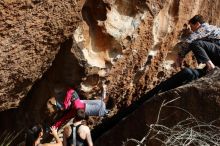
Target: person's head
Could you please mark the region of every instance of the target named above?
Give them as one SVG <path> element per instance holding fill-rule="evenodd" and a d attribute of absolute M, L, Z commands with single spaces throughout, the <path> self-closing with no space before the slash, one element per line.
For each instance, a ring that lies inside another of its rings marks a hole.
<path fill-rule="evenodd" d="M 184 23 L 183 28 L 183 29 L 187 29 L 188 27 L 186 23 Z"/>
<path fill-rule="evenodd" d="M 47 110 L 50 115 L 56 112 L 57 110 L 56 102 L 56 98 L 54 97 L 52 97 L 48 99 L 47 104 Z"/>
<path fill-rule="evenodd" d="M 41 137 L 43 136 L 43 130 L 41 125 L 39 124 L 36 125 L 28 129 L 26 134 L 26 138 L 25 142 L 26 140 L 25 144 L 26 142 L 25 146 L 33 146 L 36 140 Z"/>
<path fill-rule="evenodd" d="M 188 23 L 189 23 L 190 26 L 192 31 L 196 31 L 201 25 L 202 24 L 205 22 L 202 16 L 200 15 L 196 15 L 190 19 Z"/>
<path fill-rule="evenodd" d="M 85 111 L 82 109 L 77 109 L 75 119 L 75 121 L 80 121 L 85 119 L 86 118 Z"/>
<path fill-rule="evenodd" d="M 64 102 L 62 101 L 65 97 L 66 95 L 67 87 L 65 85 L 61 84 L 57 84 L 51 92 L 50 98 L 48 100 L 46 104 L 47 104 L 47 112 L 51 115 L 55 113 L 60 110 L 64 110 L 61 108 L 63 108 L 61 104 L 60 103 Z"/>

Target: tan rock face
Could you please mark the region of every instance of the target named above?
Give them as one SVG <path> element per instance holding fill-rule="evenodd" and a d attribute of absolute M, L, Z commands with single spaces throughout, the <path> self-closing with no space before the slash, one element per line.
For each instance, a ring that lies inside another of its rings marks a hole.
<path fill-rule="evenodd" d="M 74 87 L 79 93 L 82 98 L 91 98 L 100 94 L 101 84 L 103 80 L 107 80 L 109 84 L 107 88 L 107 98 L 106 102 L 113 105 L 113 114 L 127 106 L 176 70 L 172 65 L 174 63 L 176 51 L 173 47 L 178 41 L 179 34 L 183 28 L 183 24 L 196 14 L 201 13 L 210 23 L 220 25 L 219 13 L 220 1 L 215 1 L 211 2 L 204 0 L 193 0 L 189 2 L 173 0 L 162 1 L 152 0 L 148 1 L 144 0 L 69 0 L 61 1 L 53 0 L 22 0 L 18 1 L 12 0 L 4 0 L 0 2 L 0 61 L 0 111 L 18 107 L 17 112 L 23 115 L 22 120 L 19 115 L 16 119 L 17 123 L 16 127 L 20 127 L 36 122 L 45 123 L 49 116 L 45 113 L 47 99 L 53 95 L 56 89 L 63 90 L 67 87 Z M 186 61 L 189 64 L 195 64 L 190 55 Z M 8 112 L 1 112 L 4 116 Z"/>
<path fill-rule="evenodd" d="M 77 5 L 71 1 L 38 1 L 34 2 L 28 1 L 12 1 L 4 0 L 0 2 L 1 17 L 0 36 L 0 56 L 1 60 L 0 67 L 0 110 L 2 110 L 17 107 L 21 99 L 25 97 L 30 89 L 34 84 L 36 80 L 41 78 L 44 73 L 51 65 L 51 64 L 59 50 L 59 46 L 67 37 L 71 36 L 77 25 L 79 20 L 80 14 L 78 13 L 80 5 Z"/>

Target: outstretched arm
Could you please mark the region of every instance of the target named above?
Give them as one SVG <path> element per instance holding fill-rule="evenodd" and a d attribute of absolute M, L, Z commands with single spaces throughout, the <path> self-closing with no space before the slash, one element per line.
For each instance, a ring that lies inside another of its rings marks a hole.
<path fill-rule="evenodd" d="M 67 138 L 65 134 L 63 134 L 63 146 L 67 146 Z"/>
<path fill-rule="evenodd" d="M 88 144 L 88 146 L 93 146 L 93 143 L 90 130 L 88 126 L 87 129 L 86 139 Z"/>
<path fill-rule="evenodd" d="M 64 101 L 64 110 L 68 110 L 66 109 L 71 108 L 69 112 L 65 115 L 52 126 L 56 126 L 54 127 L 58 128 L 66 121 L 70 119 L 75 116 L 75 113 L 76 111 L 74 107 L 76 102 L 79 102 L 80 100 L 80 99 L 77 93 L 74 89 L 69 89 L 66 94 Z"/>
<path fill-rule="evenodd" d="M 72 118 L 75 116 L 75 112 L 76 112 L 74 108 L 73 108 L 67 113 L 53 125 L 54 127 L 59 128 L 63 123 Z"/>
<path fill-rule="evenodd" d="M 51 144 L 47 143 L 46 144 L 42 144 L 42 146 L 62 146 L 62 142 L 58 135 L 57 130 L 55 127 L 51 127 L 51 129 L 50 127 L 51 133 L 54 137 L 56 141 L 56 143 L 55 144 Z"/>
<path fill-rule="evenodd" d="M 64 101 L 64 108 L 65 110 L 69 108 L 71 106 L 71 102 L 74 100 L 80 99 L 78 94 L 77 93 L 74 89 L 69 89 L 66 94 Z"/>
<path fill-rule="evenodd" d="M 63 146 L 67 146 L 67 138 L 70 137 L 70 136 L 72 132 L 71 126 L 69 125 L 65 127 L 64 126 L 63 137 Z"/>
<path fill-rule="evenodd" d="M 105 99 L 106 97 L 106 93 L 107 85 L 103 83 L 102 85 L 103 87 L 102 95 L 102 99 Z"/>

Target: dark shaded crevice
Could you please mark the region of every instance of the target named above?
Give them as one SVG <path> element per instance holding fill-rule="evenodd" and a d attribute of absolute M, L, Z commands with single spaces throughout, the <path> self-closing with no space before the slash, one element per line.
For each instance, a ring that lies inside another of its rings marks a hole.
<path fill-rule="evenodd" d="M 160 117 L 164 117 L 160 119 L 160 124 L 170 127 L 176 124 L 180 121 L 186 119 L 189 115 L 188 111 L 196 117 L 198 117 L 198 120 L 202 120 L 210 122 L 214 119 L 218 118 L 218 115 L 214 114 L 211 116 L 206 116 L 207 112 L 209 113 L 213 113 L 217 112 L 215 107 L 219 105 L 215 104 L 214 108 L 200 108 L 209 105 L 213 105 L 213 100 L 202 100 L 210 96 L 202 94 L 198 95 L 198 88 L 189 86 L 182 90 L 171 89 L 166 89 L 161 92 L 155 88 L 147 93 L 145 94 L 126 109 L 120 111 L 112 117 L 108 119 L 104 119 L 102 123 L 96 127 L 92 132 L 93 137 L 94 141 L 98 140 L 103 134 L 107 134 L 107 137 L 105 135 L 106 140 L 112 140 L 112 138 L 107 139 L 108 135 L 107 132 L 110 130 L 117 125 L 117 130 L 115 129 L 109 133 L 116 133 L 120 130 L 126 128 L 122 133 L 126 131 L 133 132 L 129 131 L 128 122 L 130 127 L 134 123 L 135 119 L 129 120 L 131 117 L 135 118 L 135 115 L 130 115 L 135 111 L 141 107 L 144 103 L 146 105 L 144 108 L 148 109 L 149 113 L 145 114 L 144 112 L 145 117 L 141 117 L 142 114 L 137 115 L 137 119 L 143 118 L 143 121 L 139 121 L 141 122 L 145 121 L 144 125 L 148 124 L 147 120 L 151 121 L 153 117 L 155 120 L 158 118 L 156 113 L 158 113 L 163 100 L 170 101 L 181 96 L 181 99 L 177 101 L 170 104 L 170 108 L 169 106 L 162 110 L 166 111 L 161 113 Z M 114 135 L 113 137 L 119 140 L 130 138 L 137 138 L 135 137 L 124 137 L 118 133 L 119 135 L 118 137 Z M 124 119 L 127 122 L 123 122 L 118 126 L 119 122 Z M 141 131 L 139 126 L 139 129 L 133 133 L 137 133 Z M 157 96 L 158 93 L 164 93 L 161 96 Z M 105 139 L 101 139 L 100 141 L 105 141 Z M 123 127 L 124 123 L 127 127 Z M 176 106 L 172 107 L 173 103 Z M 146 134 L 142 133 L 143 137 Z M 201 105 L 195 107 L 194 105 Z M 200 98 L 194 98 L 198 96 Z M 150 104 L 146 104 L 147 101 Z M 145 116 L 149 114 L 149 117 Z M 139 122 L 136 120 L 136 124 Z M 115 142 L 119 144 L 119 141 Z M 108 142 L 109 145 L 112 142 Z M 153 143 L 148 145 L 154 145 Z M 180 109 L 174 107 L 181 107 L 179 108 Z M 186 111 L 181 110 L 185 109 Z M 143 107 L 141 108 L 143 111 Z M 136 126 L 138 127 L 138 125 L 134 125 Z M 142 125 L 143 127 L 143 122 Z M 142 131 L 143 132 L 146 130 Z M 147 128 L 146 131 L 147 132 Z"/>
<path fill-rule="evenodd" d="M 85 81 L 82 83 L 86 86 L 95 86 L 99 83 L 100 79 L 99 75 L 98 74 L 95 74 L 87 76 Z"/>
<path fill-rule="evenodd" d="M 192 70 L 188 69 L 186 69 L 182 71 L 177 73 L 170 78 L 162 82 L 155 87 L 151 90 L 135 101 L 127 108 L 125 109 L 121 109 L 116 115 L 111 118 L 106 120 L 107 121 L 103 121 L 103 123 L 99 125 L 93 130 L 94 138 L 95 139 L 97 139 L 100 135 L 98 134 L 104 133 L 104 132 L 109 130 L 115 126 L 120 120 L 128 116 L 137 109 L 143 104 L 146 102 L 144 101 L 150 101 L 155 96 L 159 93 L 162 93 L 178 87 L 188 83 L 198 78 L 194 78 L 188 73 Z"/>
<path fill-rule="evenodd" d="M 79 62 L 71 51 L 72 46 L 73 42 L 72 38 L 70 38 L 60 45 L 60 49 L 53 62 L 51 68 L 50 67 L 46 73 L 45 73 L 41 79 L 36 82 L 27 96 L 27 97 L 23 102 L 21 106 L 23 108 L 24 112 L 28 114 L 28 118 L 27 119 L 30 123 L 34 123 L 38 122 L 43 123 L 43 122 L 48 116 L 46 112 L 45 114 L 46 108 L 46 103 L 48 99 L 52 96 L 54 96 L 55 92 L 54 90 L 59 88 L 59 90 L 65 90 L 69 87 L 71 87 L 78 88 L 82 78 L 85 76 L 85 69 L 79 65 Z M 31 115 L 34 115 L 39 117 L 34 117 L 31 121 Z"/>
<path fill-rule="evenodd" d="M 98 23 L 97 21 L 99 20 L 100 21 L 105 21 L 107 18 L 107 9 L 111 9 L 109 5 L 109 4 L 103 2 L 103 0 L 86 0 L 86 1 L 82 9 L 82 13 L 83 19 L 87 24 L 88 26 L 92 26 Z"/>
<path fill-rule="evenodd" d="M 96 1 L 91 0 L 87 0 L 84 5 L 82 9 L 82 13 L 83 19 L 87 24 L 89 27 L 89 35 L 91 38 L 91 39 L 92 50 L 95 52 L 109 51 L 110 57 L 112 57 L 112 52 L 116 52 L 118 54 L 116 55 L 121 54 L 122 50 L 120 43 L 113 37 L 110 34 L 106 33 L 106 32 L 105 28 L 99 25 L 98 26 L 98 21 L 105 21 L 107 18 L 107 10 L 111 10 L 111 6 L 110 8 L 109 4 L 105 3 L 101 0 L 94 0 Z"/>
<path fill-rule="evenodd" d="M 141 12 L 145 12 L 143 11 L 146 10 L 148 7 L 146 3 L 146 1 L 142 0 L 116 0 L 115 4 L 116 4 L 118 12 L 123 15 L 133 17 L 137 14 Z"/>
<path fill-rule="evenodd" d="M 43 74 L 42 78 L 36 81 L 30 90 L 25 98 L 20 102 L 20 106 L 17 108 L 4 111 L 0 113 L 1 120 L 0 129 L 2 132 L 6 130 L 10 132 L 10 131 L 19 130 L 23 128 L 27 128 L 37 123 L 41 123 L 45 127 L 53 122 L 53 117 L 48 117 L 48 113 L 44 112 L 47 110 L 46 105 L 47 99 L 54 95 L 54 90 L 57 86 L 65 90 L 65 87 L 71 87 L 78 88 L 79 84 L 81 83 L 81 79 L 85 76 L 85 69 L 81 66 L 80 66 L 78 61 L 75 56 L 71 51 L 73 44 L 73 39 L 69 37 L 65 42 L 61 44 L 59 52 L 56 55 L 51 67 Z M 20 141 L 23 137 L 24 140 L 24 136 L 21 136 Z"/>
<path fill-rule="evenodd" d="M 16 130 L 17 128 L 18 121 L 16 120 L 18 119 L 20 115 L 16 114 L 19 113 L 19 109 L 17 108 L 13 108 L 15 109 L 11 109 L 4 111 L 0 112 L 1 121 L 0 128 L 1 133 L 4 133 L 2 132 L 6 130 L 9 131 Z"/>
<path fill-rule="evenodd" d="M 107 118 L 103 119 L 102 123 L 96 126 L 92 131 L 92 136 L 94 141 L 98 139 L 101 135 L 108 131 L 120 122 L 121 120 L 129 115 L 137 109 L 143 104 L 147 101 L 150 102 L 150 100 L 152 100 L 154 96 L 155 95 L 159 92 L 157 91 L 150 91 L 144 95 L 137 100 L 132 103 L 129 107 L 119 110 L 118 113 L 110 118 Z"/>
<path fill-rule="evenodd" d="M 209 116 L 205 116 L 208 111 L 213 114 L 213 110 L 217 110 L 215 108 L 209 109 L 201 108 L 199 107 L 204 107 L 207 105 L 213 105 L 213 100 L 208 98 L 213 98 L 215 93 L 213 93 L 212 88 L 207 90 L 203 91 L 201 87 L 197 87 L 198 85 L 205 84 L 204 78 L 210 78 L 210 74 L 205 76 L 203 79 L 191 78 L 192 76 L 189 75 L 189 68 L 177 73 L 170 78 L 162 82 L 155 87 L 151 90 L 135 101 L 127 108 L 118 112 L 117 114 L 112 117 L 108 119 L 104 119 L 102 123 L 96 127 L 92 132 L 94 140 L 96 140 L 103 134 L 115 126 L 123 119 L 128 116 L 147 102 L 152 102 L 143 108 L 148 108 L 152 105 L 152 112 L 148 111 L 151 114 L 156 112 L 154 103 L 158 104 L 157 109 L 161 104 L 158 103 L 164 101 L 158 98 L 172 98 L 166 101 L 171 101 L 176 98 L 181 98 L 184 102 L 176 107 L 184 107 L 184 109 L 189 109 L 186 111 L 191 111 L 194 116 L 193 112 L 198 115 L 196 117 L 202 116 L 205 121 L 210 121 L 210 119 L 216 119 L 217 114 L 212 116 L 214 117 Z M 179 119 L 184 119 L 182 115 L 177 114 L 173 113 L 172 107 L 168 113 L 167 111 L 164 116 L 167 121 L 167 122 L 163 121 L 166 125 L 171 126 L 177 123 Z M 192 85 L 188 85 L 181 89 L 174 89 L 189 83 Z M 173 115 L 177 118 L 170 118 L 171 120 L 167 120 L 168 118 L 173 116 Z M 218 69 L 217 67 L 214 73 L 218 73 Z M 160 96 L 157 96 L 158 93 L 164 93 Z M 217 108 L 219 103 L 215 103 Z M 158 99 L 157 102 L 153 99 Z M 200 100 L 206 98 L 206 100 Z M 198 104 L 200 106 L 194 106 Z M 188 112 L 183 114 L 189 114 Z M 202 99 L 198 99 L 198 97 Z"/>
<path fill-rule="evenodd" d="M 62 43 L 60 47 L 60 51 L 57 55 L 52 65 L 52 66 L 45 75 L 45 79 L 49 82 L 56 83 L 54 84 L 59 83 L 64 84 L 71 87 L 76 86 L 81 82 L 81 78 L 85 76 L 85 71 L 84 67 L 81 66 L 80 63 L 76 57 L 71 50 L 73 46 L 73 40 L 74 39 L 70 38 L 63 43 Z"/>

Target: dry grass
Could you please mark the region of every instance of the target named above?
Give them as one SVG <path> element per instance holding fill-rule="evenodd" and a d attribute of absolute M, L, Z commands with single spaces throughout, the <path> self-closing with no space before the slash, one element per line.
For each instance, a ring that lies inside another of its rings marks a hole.
<path fill-rule="evenodd" d="M 167 105 L 170 103 L 178 99 L 180 98 L 178 98 L 171 101 L 166 102 L 164 101 L 161 106 L 158 115 L 157 120 L 155 124 L 152 124 L 148 127 L 150 128 L 146 136 L 141 140 L 140 141 L 135 139 L 127 139 L 127 141 L 123 143 L 123 146 L 129 145 L 130 143 L 134 143 L 138 146 L 147 146 L 146 142 L 152 140 L 156 140 L 162 144 L 160 145 L 167 146 L 219 146 L 220 144 L 220 127 L 215 126 L 215 123 L 220 121 L 218 120 L 214 121 L 210 123 L 207 123 L 200 121 L 187 111 L 179 107 L 169 106 Z M 182 110 L 190 115 L 187 119 L 181 121 L 172 127 L 169 127 L 159 124 L 161 109 L 166 106 L 167 107 L 173 107 Z"/>
<path fill-rule="evenodd" d="M 11 132 L 5 131 L 1 134 L 0 139 L 0 146 L 10 146 L 13 141 L 21 134 L 23 130 L 22 130 L 18 132 L 13 131 L 15 132 Z"/>
<path fill-rule="evenodd" d="M 167 127 L 163 125 L 157 124 L 152 124 L 150 127 L 155 134 L 152 136 L 147 138 L 151 139 L 155 139 L 159 141 L 164 145 L 169 146 L 187 146 L 191 145 L 202 146 L 216 146 L 220 145 L 220 127 L 217 127 L 211 123 L 205 123 L 197 120 L 191 117 L 187 118 L 187 119 L 180 122 L 176 125 L 170 128 Z"/>

